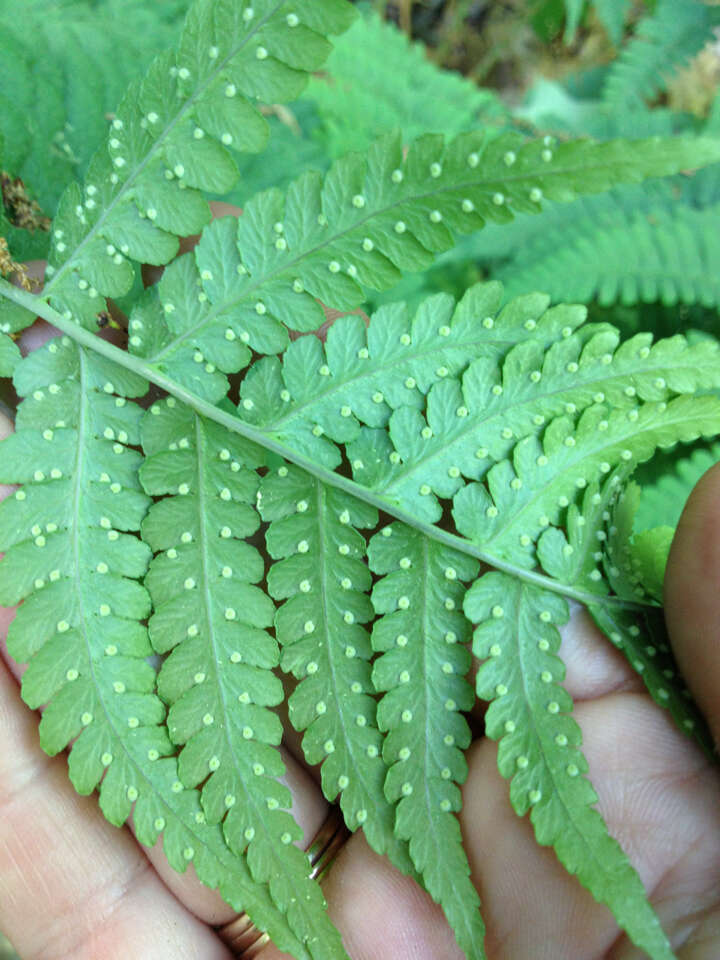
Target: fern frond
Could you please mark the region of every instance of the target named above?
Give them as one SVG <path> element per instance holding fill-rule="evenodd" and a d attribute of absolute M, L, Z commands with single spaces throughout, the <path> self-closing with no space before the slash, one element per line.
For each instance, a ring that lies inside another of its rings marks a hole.
<path fill-rule="evenodd" d="M 293 467 L 282 466 L 263 480 L 258 501 L 263 519 L 271 522 L 266 537 L 267 549 L 275 561 L 268 575 L 268 588 L 274 599 L 285 601 L 278 610 L 275 625 L 282 652 L 281 668 L 301 681 L 288 701 L 290 719 L 297 730 L 305 732 L 302 743 L 308 763 L 321 763 L 322 788 L 329 801 L 338 797 L 347 825 L 352 831 L 361 826 L 372 848 L 387 855 L 404 873 L 412 870 L 405 846 L 395 835 L 393 810 L 383 791 L 385 769 L 382 759 L 382 738 L 377 725 L 370 670 L 371 644 L 365 625 L 374 615 L 368 595 L 371 580 L 363 562 L 367 545 L 358 528 L 374 527 L 378 521 L 375 509 L 326 486 Z"/>
<path fill-rule="evenodd" d="M 482 925 L 456 818 L 469 733 L 461 712 L 471 707 L 467 620 L 477 622 L 478 692 L 493 701 L 487 718 L 517 812 L 531 814 L 536 831 L 655 960 L 671 955 L 638 879 L 597 815 L 556 653 L 568 595 L 598 608 L 635 609 L 642 583 L 621 554 L 633 528 L 620 489 L 631 468 L 661 447 L 720 431 L 720 399 L 695 393 L 719 387 L 718 345 L 637 336 L 624 343 L 608 324 L 586 325 L 582 306 L 549 307 L 544 293 L 521 297 L 502 309 L 499 285 L 477 286 L 457 305 L 446 295 L 430 299 L 412 319 L 402 305 L 379 310 L 367 328 L 357 316 L 339 320 L 324 343 L 309 337 L 290 344 L 289 331 L 313 332 L 325 318 L 319 302 L 348 311 L 453 246 L 456 237 L 563 200 L 720 160 L 718 139 L 535 143 L 492 131 L 418 137 L 405 150 L 400 132 L 386 134 L 364 151 L 249 199 L 240 218 L 209 222 L 205 193 L 224 192 L 237 178 L 229 146 L 250 153 L 264 147 L 268 127 L 252 101 L 294 98 L 329 55 L 328 35 L 347 29 L 353 15 L 347 0 L 263 0 L 197 0 L 175 52 L 160 56 L 127 94 L 83 185 L 66 191 L 55 222 L 48 285 L 40 298 L 1 282 L 0 335 L 12 334 L 39 315 L 68 335 L 21 361 L 11 339 L 0 336 L 0 371 L 11 371 L 22 399 L 15 435 L 3 443 L 0 481 L 26 484 L 0 508 L 0 548 L 5 551 L 0 603 L 21 603 L 9 637 L 11 654 L 29 664 L 22 691 L 30 706 L 44 705 L 41 739 L 51 753 L 70 747 L 71 778 L 81 793 L 95 790 L 111 823 L 134 819 L 141 842 L 163 841 L 172 866 L 188 866 L 300 960 L 347 960 L 318 886 L 311 885 L 279 759 L 279 668 L 299 681 L 287 704 L 309 763 L 320 763 L 323 791 L 375 848 L 425 885 L 444 908 L 468 957 L 482 958 Z M 168 266 L 157 288 L 141 294 L 129 318 L 127 352 L 94 335 L 97 313 L 136 282 L 140 261 Z M 649 668 L 657 698 L 683 723 L 682 695 L 665 697 Z M 176 258 L 178 237 L 206 227 L 193 253 Z M 633 625 L 618 618 L 621 643 L 640 662 Z M 149 382 L 167 394 L 144 411 L 138 402 Z M 499 566 L 469 588 L 481 560 Z M 147 661 L 151 653 L 165 658 L 157 672 Z"/>
<path fill-rule="evenodd" d="M 631 0 L 594 0 L 594 6 L 596 13 L 606 30 L 612 42 L 617 46 L 622 41 L 624 25 L 631 5 Z"/>
<path fill-rule="evenodd" d="M 585 303 L 597 298 L 599 304 L 651 302 L 659 301 L 666 305 L 699 303 L 711 307 L 720 304 L 720 286 L 716 280 L 720 255 L 715 226 L 719 209 L 717 202 L 699 207 L 679 199 L 671 186 L 663 182 L 654 185 L 620 188 L 602 197 L 582 198 L 567 208 L 555 207 L 543 212 L 542 223 L 527 223 L 521 242 L 520 231 L 515 236 L 510 259 L 493 273 L 505 285 L 510 295 L 530 289 L 541 289 L 549 293 L 554 301 L 576 300 Z M 508 247 L 514 238 L 507 236 Z"/>
<path fill-rule="evenodd" d="M 671 472 L 664 474 L 658 478 L 656 483 L 642 486 L 634 520 L 635 531 L 647 530 L 659 525 L 676 527 L 683 509 L 692 490 L 703 474 L 720 460 L 720 445 L 714 444 L 706 449 L 695 449 L 689 457 L 680 459 L 674 465 Z"/>
<path fill-rule="evenodd" d="M 622 40 L 624 24 L 630 7 L 630 0 L 593 0 L 592 5 L 597 16 L 605 28 L 612 42 L 617 46 Z M 566 44 L 574 41 L 577 30 L 588 6 L 587 0 L 564 0 L 565 7 L 566 25 L 563 39 Z"/>
<path fill-rule="evenodd" d="M 586 593 L 596 593 L 601 596 L 608 592 L 608 584 L 602 579 L 598 579 L 596 571 L 605 557 L 604 544 L 607 539 L 606 529 L 623 484 L 633 468 L 623 464 L 611 472 L 601 485 L 594 481 L 584 489 L 581 503 L 570 503 L 564 521 L 564 530 L 557 527 L 550 527 L 540 536 L 537 546 L 537 557 L 542 567 L 548 574 L 564 583 L 580 586 Z"/>
<path fill-rule="evenodd" d="M 258 98 L 273 101 L 296 97 L 307 83 L 307 72 L 321 66 L 331 48 L 323 33 L 341 32 L 352 21 L 352 8 L 342 0 L 322 0 L 305 6 L 301 15 L 291 11 L 285 0 L 262 0 L 253 4 L 203 0 L 192 7 L 176 52 L 157 57 L 143 81 L 134 83 L 115 114 L 106 146 L 93 157 L 83 189 L 73 184 L 63 195 L 54 223 L 48 275 L 52 278 L 44 290 L 59 311 L 92 328 L 106 296 L 118 296 L 128 290 L 132 281 L 131 259 L 160 264 L 168 262 L 177 253 L 177 237 L 197 232 L 211 219 L 208 204 L 200 191 L 224 192 L 232 186 L 238 173 L 228 149 L 256 152 L 262 149 L 267 137 L 267 123 L 250 101 Z"/>
<path fill-rule="evenodd" d="M 534 566 L 532 545 L 544 528 L 558 521 L 567 502 L 589 482 L 596 481 L 619 463 L 640 463 L 650 458 L 657 448 L 697 439 L 700 435 L 716 435 L 720 426 L 720 405 L 714 397 L 679 397 L 669 402 L 649 403 L 626 412 L 597 405 L 588 408 L 575 426 L 568 417 L 559 417 L 549 424 L 541 444 L 534 436 L 521 440 L 513 451 L 512 458 L 492 467 L 487 476 L 487 489 L 477 482 L 464 487 L 455 495 L 453 508 L 457 527 L 461 533 L 498 557 L 525 568 Z M 599 580 L 602 574 L 597 571 L 592 575 Z"/>
<path fill-rule="evenodd" d="M 158 676 L 158 693 L 169 705 L 168 730 L 173 743 L 184 745 L 178 760 L 179 778 L 186 788 L 202 785 L 201 802 L 208 823 L 221 823 L 229 848 L 237 855 L 245 854 L 254 880 L 268 885 L 272 897 L 300 942 L 317 941 L 309 950 L 313 958 L 345 956 L 337 933 L 325 916 L 322 892 L 307 876 L 307 856 L 294 845 L 303 835 L 287 810 L 291 805 L 290 791 L 276 780 L 286 769 L 276 748 L 282 737 L 281 721 L 271 709 L 283 701 L 282 683 L 270 672 L 279 660 L 277 643 L 264 629 L 272 625 L 275 607 L 265 593 L 253 584 L 264 577 L 264 562 L 256 548 L 245 542 L 261 523 L 254 509 L 258 480 L 255 469 L 264 462 L 263 452 L 238 438 L 227 438 L 224 431 L 170 398 L 149 408 L 141 435 L 147 458 L 139 472 L 143 487 L 156 500 L 142 524 L 143 539 L 156 554 L 145 580 L 155 608 L 148 626 L 153 648 L 162 655 L 172 650 Z"/>
<path fill-rule="evenodd" d="M 720 375 L 717 345 L 707 340 L 690 347 L 681 336 L 652 345 L 648 335 L 637 335 L 621 345 L 613 328 L 582 327 L 583 309 L 562 306 L 544 312 L 545 299 L 522 298 L 471 326 L 467 321 L 497 304 L 497 286 L 478 285 L 453 312 L 451 297 L 432 297 L 411 324 L 403 308 L 384 308 L 372 317 L 367 332 L 358 317 L 339 318 L 324 345 L 305 337 L 288 348 L 282 364 L 274 360 L 260 361 L 242 384 L 240 412 L 270 437 L 331 470 L 341 462 L 337 443 L 345 445 L 355 478 L 381 495 L 383 504 L 393 505 L 432 525 L 443 513 L 437 498 L 455 498 L 457 528 L 477 543 L 503 545 L 497 555 L 524 566 L 534 564 L 533 544 L 546 525 L 556 522 L 580 489 L 607 476 L 615 465 L 642 462 L 659 446 L 713 432 L 719 408 L 715 398 L 672 397 L 715 385 Z M 472 337 L 464 352 L 465 369 L 456 377 L 460 347 L 471 329 Z M 487 477 L 489 492 L 463 485 Z M 522 329 L 525 342 L 507 348 Z"/>
<path fill-rule="evenodd" d="M 381 492 L 394 470 L 403 468 L 402 457 L 392 442 L 402 437 L 393 419 L 411 414 L 427 425 L 433 391 L 450 391 L 452 403 L 436 409 L 464 424 L 467 419 L 455 405 L 464 381 L 435 373 L 439 379 L 420 390 L 416 408 L 399 405 L 390 415 L 386 426 L 360 426 L 355 439 L 341 445 L 356 473 L 367 469 L 372 485 L 360 485 L 305 454 L 299 446 L 236 416 L 226 402 L 218 408 L 157 371 L 155 367 L 108 344 L 43 307 L 40 312 L 70 330 L 81 343 L 169 389 L 209 420 L 303 467 L 287 467 L 262 483 L 260 503 L 264 516 L 272 522 L 266 538 L 269 551 L 278 561 L 269 582 L 278 599 L 289 598 L 276 617 L 277 636 L 284 648 L 283 665 L 302 680 L 291 704 L 298 727 L 307 728 L 306 745 L 310 761 L 325 758 L 323 765 L 325 788 L 331 796 L 345 784 L 347 795 L 340 798 L 353 827 L 366 820 L 379 847 L 391 834 L 395 812 L 383 793 L 385 766 L 380 761 L 375 774 L 366 768 L 381 750 L 381 734 L 375 723 L 369 639 L 360 625 L 373 617 L 365 592 L 354 593 L 353 583 L 366 590 L 362 564 L 347 573 L 351 587 L 338 581 L 338 558 L 360 559 L 366 547 L 357 527 L 373 527 L 378 506 L 435 543 L 454 549 L 462 556 L 484 559 L 512 573 L 521 591 L 533 583 L 592 602 L 603 595 L 601 567 L 590 567 L 591 539 L 581 542 L 569 526 L 570 544 L 586 554 L 579 579 L 596 585 L 588 591 L 553 580 L 535 569 L 534 541 L 563 521 L 566 511 L 590 488 L 594 507 L 596 494 L 610 503 L 620 472 L 601 489 L 600 480 L 611 473 L 613 463 L 628 466 L 651 455 L 656 446 L 720 430 L 720 403 L 714 396 L 676 396 L 668 387 L 672 375 L 661 384 L 639 373 L 638 386 L 613 395 L 616 406 L 610 413 L 581 383 L 576 392 L 579 405 L 588 404 L 575 424 L 569 412 L 552 420 L 532 423 L 533 431 L 515 445 L 512 463 L 500 456 L 481 479 L 462 486 L 466 478 L 445 472 L 453 485 L 438 492 L 449 508 L 451 497 L 457 534 L 444 529 L 418 514 L 416 498 L 433 496 L 433 475 L 418 474 L 420 488 L 392 498 Z M 652 351 L 645 338 L 636 339 L 612 354 L 598 352 L 616 344 L 616 333 L 607 327 L 571 328 L 583 320 L 583 310 L 556 307 L 544 317 L 545 297 L 526 302 L 537 311 L 525 333 L 537 330 L 540 341 L 570 317 L 568 336 L 561 325 L 560 335 L 547 350 L 540 346 L 540 359 L 576 339 L 572 349 L 580 359 L 565 375 L 576 375 L 583 367 L 585 350 L 589 367 L 606 355 L 605 367 L 649 358 Z M 507 341 L 491 342 L 489 354 L 494 371 L 504 348 L 503 387 L 510 397 L 514 389 L 523 390 L 534 370 L 538 354 L 531 340 L 507 349 Z M 442 880 L 428 865 L 426 847 L 414 845 L 416 862 L 455 922 L 460 936 L 467 940 L 468 924 L 478 923 L 471 913 L 462 911 Z M 699 377 L 713 381 L 714 345 L 702 344 L 694 358 L 692 375 L 682 372 L 675 387 L 690 390 Z M 160 479 L 159 491 L 177 484 L 179 496 L 152 510 L 182 510 L 182 501 L 191 491 L 190 481 L 180 479 L 174 454 L 183 451 L 177 438 L 178 451 L 170 451 L 171 476 Z M 312 401 L 313 381 L 323 406 L 327 372 L 305 368 L 306 401 Z M 350 775 L 336 761 L 354 761 L 365 807 L 357 808 Z M 522 300 L 506 307 L 507 325 L 511 342 L 525 304 Z M 672 367 L 671 351 L 662 343 L 653 348 L 660 363 Z M 331 444 L 318 423 L 307 420 L 307 435 Z M 8 286 L 14 300 L 35 305 L 37 300 Z M 447 321 L 435 335 L 442 350 L 449 334 Z M 316 710 L 320 701 L 326 705 L 338 702 L 337 716 Z M 192 702 L 178 707 L 177 718 L 193 717 Z M 488 291 L 475 291 L 474 297 L 498 298 L 496 285 Z M 474 358 L 472 348 L 463 379 L 484 357 Z M 348 554 L 326 550 L 330 538 L 336 548 L 348 546 Z M 198 762 L 190 752 L 187 776 L 196 777 L 192 764 Z M 272 358 L 264 363 L 276 373 L 282 369 Z M 350 657 L 345 631 L 354 629 Z M 442 320 L 452 319 L 451 306 L 446 304 Z M 162 557 L 158 569 L 178 559 Z M 248 412 L 246 399 L 241 390 L 241 411 Z M 194 728 L 180 733 L 180 740 L 195 733 Z M 371 321 L 366 343 L 370 343 L 375 319 Z M 275 380 L 273 390 L 290 391 Z M 325 353 L 326 362 L 334 348 L 331 342 Z M 179 491 L 182 483 L 188 483 L 188 494 Z M 421 444 L 433 438 L 418 434 Z M 654 399 L 656 389 L 667 399 Z M 307 403 L 307 414 L 312 415 L 312 402 Z M 352 418 L 341 416 L 337 422 L 347 422 Z M 658 947 L 654 956 L 666 956 Z M 365 725 L 355 722 L 362 715 Z"/>
<path fill-rule="evenodd" d="M 18 663 L 29 663 L 22 685 L 23 699 L 34 709 L 46 704 L 40 724 L 41 744 L 53 755 L 74 741 L 69 756 L 70 778 L 82 795 L 99 788 L 101 808 L 110 822 L 121 826 L 133 812 L 139 839 L 153 846 L 161 833 L 170 864 L 183 871 L 192 860 L 200 877 L 241 908 L 257 912 L 257 921 L 274 929 L 291 950 L 299 946 L 282 915 L 253 883 L 242 860 L 230 856 L 218 832 L 206 827 L 195 793 L 183 790 L 165 725 L 165 708 L 155 693 L 155 671 L 145 660 L 152 650 L 142 621 L 150 611 L 150 596 L 138 581 L 145 573 L 150 555 L 148 546 L 135 537 L 149 502 L 137 479 L 140 455 L 131 448 L 138 444 L 142 409 L 126 397 L 143 396 L 148 386 L 141 378 L 73 344 L 68 337 L 53 340 L 24 359 L 15 370 L 15 386 L 23 400 L 18 410 L 16 433 L 3 443 L 10 460 L 3 460 L 2 481 L 24 485 L 0 505 L 0 544 L 5 553 L 0 603 L 9 606 L 22 602 L 8 634 L 8 648 Z"/>
<path fill-rule="evenodd" d="M 250 354 L 235 342 L 248 343 L 263 352 L 277 352 L 286 344 L 283 326 L 302 331 L 316 330 L 325 319 L 316 298 L 338 309 L 351 310 L 364 302 L 363 286 L 383 290 L 395 284 L 402 270 L 417 270 L 432 262 L 433 255 L 453 245 L 453 230 L 462 233 L 478 229 L 488 220 L 508 221 L 515 211 L 539 210 L 541 197 L 567 201 L 583 190 L 594 192 L 613 183 L 676 169 L 678 164 L 714 159 L 720 147 L 715 141 L 672 141 L 659 153 L 660 140 L 602 143 L 585 141 L 547 146 L 540 142 L 521 145 L 514 134 L 490 140 L 481 132 L 470 132 L 445 145 L 443 137 L 429 135 L 413 142 L 404 160 L 399 135 L 388 135 L 375 142 L 366 156 L 350 154 L 335 163 L 325 178 L 309 171 L 284 194 L 277 190 L 265 191 L 247 204 L 234 237 L 231 219 L 208 227 L 195 252 L 197 274 L 193 280 L 190 257 L 177 268 L 181 290 L 165 297 L 161 283 L 158 302 L 153 294 L 132 320 L 140 323 L 129 344 L 151 363 L 210 400 L 218 400 L 228 387 L 218 370 L 232 374 L 245 366 Z M 271 345 L 254 346 L 258 328 L 274 333 Z M 203 387 L 203 370 L 211 374 Z"/>
<path fill-rule="evenodd" d="M 510 782 L 510 798 L 516 813 L 521 816 L 529 812 L 538 843 L 553 846 L 560 860 L 600 902 L 609 905 L 617 921 L 636 945 L 655 958 L 673 958 L 671 948 L 647 899 L 641 881 L 593 805 L 598 798 L 586 777 L 587 762 L 580 749 L 582 734 L 571 715 L 572 701 L 561 685 L 565 668 L 557 654 L 561 642 L 557 627 L 568 620 L 565 600 L 500 573 L 488 573 L 475 582 L 466 594 L 464 608 L 467 618 L 479 625 L 474 634 L 473 653 L 483 661 L 476 678 L 478 696 L 491 702 L 485 717 L 487 735 L 498 740 L 498 769 Z"/>
<path fill-rule="evenodd" d="M 454 134 L 494 120 L 497 125 L 508 113 L 493 91 L 480 89 L 476 84 L 454 72 L 440 69 L 429 60 L 422 45 L 412 43 L 404 32 L 381 18 L 374 10 L 368 10 L 337 42 L 327 61 L 327 77 L 313 77 L 304 96 L 316 103 L 322 120 L 321 136 L 331 157 L 337 157 L 350 149 L 364 150 L 380 135 L 399 127 L 405 143 L 428 131 Z M 358 49 L 363 49 L 362 57 L 355 56 Z"/>
<path fill-rule="evenodd" d="M 694 704 L 680 674 L 669 644 L 662 611 L 648 610 L 639 615 L 631 611 L 590 605 L 588 609 L 601 630 L 625 656 L 631 666 L 642 678 L 648 691 L 656 703 L 664 709 L 669 710 L 679 729 L 696 741 L 710 758 L 716 756 L 713 738 L 707 727 L 707 723 Z"/>
<path fill-rule="evenodd" d="M 0 337 L 0 376 L 7 377 L 11 377 L 17 364 L 20 360 L 20 353 L 19 349 L 13 340 L 5 334 L 1 332 Z"/>
<path fill-rule="evenodd" d="M 374 313 L 368 328 L 359 316 L 340 317 L 329 330 L 324 347 L 315 337 L 298 338 L 284 353 L 282 363 L 272 359 L 258 361 L 241 386 L 241 410 L 244 418 L 331 468 L 337 467 L 341 452 L 328 440 L 347 444 L 359 437 L 360 423 L 372 427 L 387 427 L 391 412 L 398 407 L 418 408 L 430 387 L 449 375 L 460 375 L 470 360 L 482 355 L 491 362 L 525 340 L 532 328 L 540 350 L 575 329 L 585 317 L 583 308 L 547 310 L 548 298 L 541 294 L 520 297 L 500 310 L 502 287 L 495 283 L 473 285 L 458 304 L 445 293 L 426 298 L 412 318 L 403 304 L 386 305 Z"/>
<path fill-rule="evenodd" d="M 370 569 L 382 578 L 373 586 L 372 601 L 377 614 L 372 633 L 373 650 L 382 654 L 374 663 L 372 676 L 375 689 L 383 695 L 378 707 L 379 728 L 387 733 L 382 752 L 388 768 L 384 792 L 396 806 L 396 831 L 409 842 L 410 855 L 429 893 L 441 904 L 467 958 L 483 958 L 484 928 L 455 813 L 461 808 L 459 786 L 466 779 L 467 767 L 462 751 L 470 744 L 470 730 L 462 712 L 472 708 L 474 692 L 465 678 L 470 666 L 470 656 L 465 645 L 470 638 L 470 627 L 460 612 L 466 583 L 476 577 L 479 565 L 471 558 L 433 542 L 401 523 L 386 526 L 370 540 L 368 555 Z"/>
<path fill-rule="evenodd" d="M 665 88 L 669 77 L 699 51 L 712 38 L 712 28 L 720 23 L 720 13 L 715 8 L 697 0 L 659 0 L 654 12 L 641 20 L 632 39 L 624 47 L 610 69 L 602 98 L 617 113 L 640 108 Z"/>
<path fill-rule="evenodd" d="M 0 133 L 6 145 L 3 167 L 22 179 L 45 212 L 52 213 L 63 189 L 75 178 L 83 175 L 93 152 L 107 134 L 107 114 L 114 110 L 130 80 L 148 65 L 153 55 L 174 40 L 179 15 L 163 18 L 157 4 L 150 6 L 134 0 L 101 4 L 59 4 L 54 0 L 43 0 L 18 6 L 16 0 L 0 0 L 0 20 L 4 27 L 0 44 Z M 45 257 L 49 238 L 48 233 L 20 231 L 14 238 L 15 255 L 22 260 Z"/>

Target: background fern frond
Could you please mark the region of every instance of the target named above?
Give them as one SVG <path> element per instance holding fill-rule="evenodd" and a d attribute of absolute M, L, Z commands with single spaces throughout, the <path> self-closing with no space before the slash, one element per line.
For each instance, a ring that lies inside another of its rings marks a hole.
<path fill-rule="evenodd" d="M 690 456 L 677 460 L 670 472 L 658 477 L 655 483 L 642 485 L 633 528 L 638 531 L 647 530 L 660 525 L 676 527 L 683 509 L 692 490 L 703 474 L 720 460 L 720 445 L 714 444 L 705 449 L 695 449 Z"/>
<path fill-rule="evenodd" d="M 582 738 L 580 728 L 570 715 L 572 701 L 561 685 L 565 668 L 557 654 L 561 642 L 557 627 L 567 621 L 568 613 L 564 600 L 494 571 L 481 577 L 467 592 L 463 609 L 470 620 L 479 625 L 474 634 L 473 651 L 483 661 L 476 678 L 478 696 L 491 702 L 485 718 L 487 735 L 499 741 L 498 766 L 501 774 L 510 780 L 510 799 L 517 814 L 522 816 L 529 811 L 538 843 L 553 846 L 562 864 L 586 886 L 596 899 L 609 905 L 618 923 L 636 944 L 654 958 L 673 958 L 671 948 L 647 899 L 641 881 L 593 805 L 597 798 L 585 775 L 589 767 L 580 749 Z"/>
<path fill-rule="evenodd" d="M 315 135 L 323 141 L 330 156 L 336 157 L 350 150 L 364 150 L 380 135 L 399 127 L 406 143 L 426 132 L 443 132 L 450 135 L 492 123 L 499 129 L 507 117 L 507 111 L 496 96 L 455 72 L 440 69 L 429 60 L 422 46 L 411 42 L 406 35 L 393 24 L 382 20 L 374 10 L 368 9 L 336 43 L 327 61 L 327 76 L 313 77 L 304 96 L 315 103 L 321 118 L 321 128 Z M 354 55 L 357 48 L 363 49 L 362 59 Z"/>
<path fill-rule="evenodd" d="M 273 186 L 284 189 L 306 169 L 326 170 L 331 161 L 350 149 L 367 150 L 375 138 L 394 129 L 400 129 L 405 143 L 427 131 L 454 133 L 488 124 L 501 129 L 510 120 L 507 109 L 491 90 L 477 86 L 454 71 L 440 69 L 426 54 L 392 23 L 383 20 L 366 4 L 358 4 L 361 15 L 347 33 L 336 39 L 324 71 L 313 75 L 302 97 L 269 117 L 270 139 L 261 164 L 251 157 L 238 159 L 242 179 L 226 199 L 241 206 L 256 193 Z"/>
<path fill-rule="evenodd" d="M 720 23 L 720 12 L 714 7 L 696 0 L 658 0 L 655 10 L 640 21 L 634 35 L 620 52 L 617 60 L 612 64 L 602 96 L 616 113 L 640 108 L 666 87 L 668 79 L 674 71 L 683 66 L 712 38 L 712 28 Z"/>
<path fill-rule="evenodd" d="M 598 302 L 603 305 L 617 303 L 660 302 L 666 305 L 699 303 L 711 308 L 720 304 L 720 288 L 715 279 L 720 256 L 715 227 L 719 208 L 716 196 L 708 203 L 698 205 L 678 196 L 674 185 L 665 181 L 643 185 L 620 187 L 600 197 L 581 198 L 568 207 L 552 206 L 536 222 L 531 220 L 504 234 L 504 248 L 491 249 L 489 237 L 484 246 L 493 256 L 511 255 L 492 274 L 506 285 L 509 296 L 532 288 L 547 291 L 555 301 Z"/>
<path fill-rule="evenodd" d="M 590 5 L 605 28 L 613 44 L 618 45 L 622 39 L 624 26 L 631 4 L 631 0 L 593 0 L 591 5 L 585 0 L 564 0 L 566 21 L 563 39 L 566 44 L 574 41 L 579 26 Z"/>
<path fill-rule="evenodd" d="M 15 0 L 1 0 L 0 14 L 3 30 L 0 45 L 0 132 L 6 144 L 2 167 L 21 179 L 46 213 L 51 215 L 66 184 L 84 175 L 92 154 L 107 132 L 106 115 L 113 111 L 131 79 L 147 66 L 154 55 L 173 41 L 188 3 L 156 5 L 160 10 L 151 10 L 139 0 L 112 0 L 98 4 L 85 2 L 61 3 L 56 0 L 39 0 L 23 4 L 21 19 Z M 50 235 L 40 232 L 17 231 L 13 239 L 16 256 L 22 260 L 45 256 Z"/>

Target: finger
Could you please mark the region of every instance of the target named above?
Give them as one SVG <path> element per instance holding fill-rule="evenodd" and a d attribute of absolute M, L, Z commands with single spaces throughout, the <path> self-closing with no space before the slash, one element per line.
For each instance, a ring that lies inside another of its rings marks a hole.
<path fill-rule="evenodd" d="M 598 787 L 600 811 L 638 870 L 664 925 L 675 943 L 682 943 L 720 900 L 720 810 L 717 803 L 720 777 L 645 695 L 623 691 L 578 705 L 576 715 L 583 731 L 592 782 Z M 492 960 L 583 960 L 637 958 L 637 953 L 621 934 L 608 909 L 598 903 L 560 864 L 552 850 L 537 845 L 529 819 L 516 817 L 509 804 L 507 785 L 497 772 L 496 745 L 485 739 L 471 747 L 461 824 L 475 884 L 480 893 L 487 930 L 488 957 Z M 354 960 L 438 960 L 461 960 L 462 955 L 438 906 L 415 884 L 369 850 L 361 836 L 355 835 L 342 851 L 324 886 L 330 912 Z M 261 954 L 261 960 L 275 960 L 283 955 L 270 945 Z"/>
<path fill-rule="evenodd" d="M 413 881 L 396 870 L 388 861 L 371 850 L 361 833 L 356 833 L 349 840 L 338 856 L 323 884 L 331 918 L 340 931 L 348 954 L 355 960 L 463 960 L 464 954 L 458 947 L 439 906 Z M 288 957 L 271 944 L 259 953 L 258 960 L 277 960 Z"/>
<path fill-rule="evenodd" d="M 46 757 L 39 747 L 35 718 L 20 701 L 15 682 L 0 660 L 0 727 L 3 731 L 3 749 L 0 753 L 0 924 L 24 960 L 47 957 L 77 958 L 90 956 L 118 960 L 133 956 L 149 960 L 164 960 L 168 957 L 226 960 L 229 955 L 211 931 L 178 903 L 153 870 L 127 831 L 116 830 L 104 820 L 93 798 L 77 796 L 68 781 L 65 761 Z"/>
<path fill-rule="evenodd" d="M 670 552 L 665 581 L 666 620 L 673 649 L 688 686 L 708 721 L 716 742 L 720 745 L 720 595 L 718 588 L 720 577 L 720 468 L 716 465 L 703 476 L 693 491 L 681 517 Z"/>
<path fill-rule="evenodd" d="M 614 692 L 627 691 L 641 691 L 645 689 L 643 681 L 624 656 L 599 629 L 584 606 L 570 602 L 570 618 L 567 624 L 560 628 L 561 646 L 558 655 L 565 665 L 566 673 L 563 685 L 575 702 L 594 699 Z"/>
<path fill-rule="evenodd" d="M 589 776 L 599 795 L 598 805 L 612 835 L 617 838 L 635 866 L 659 914 L 663 926 L 677 944 L 686 938 L 693 924 L 720 899 L 720 776 L 646 696 L 633 693 L 618 693 L 578 705 L 575 714 L 583 732 L 584 750 L 590 765 Z M 537 846 L 529 819 L 515 817 L 507 798 L 507 788 L 497 772 L 495 746 L 486 740 L 472 748 L 462 821 L 475 881 L 483 897 L 489 930 L 490 956 L 561 960 L 606 957 L 636 956 L 618 930 L 609 911 L 599 904 L 564 870 L 551 850 Z"/>
<path fill-rule="evenodd" d="M 224 901 L 218 891 L 210 889 L 201 883 L 193 868 L 182 874 L 175 872 L 166 860 L 160 839 L 155 846 L 146 850 L 147 856 L 167 886 L 184 906 L 195 916 L 211 926 L 225 925 L 237 916 L 237 912 Z M 303 839 L 298 845 L 305 849 L 310 846 L 327 816 L 328 806 L 318 787 L 307 771 L 300 766 L 288 752 L 283 750 L 283 758 L 286 764 L 286 774 L 279 779 L 289 787 L 293 798 L 291 812 L 303 831 Z"/>

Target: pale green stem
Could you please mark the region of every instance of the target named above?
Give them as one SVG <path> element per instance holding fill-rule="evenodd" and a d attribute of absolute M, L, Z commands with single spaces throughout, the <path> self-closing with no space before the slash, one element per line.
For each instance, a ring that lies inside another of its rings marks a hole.
<path fill-rule="evenodd" d="M 103 356 L 149 381 L 189 406 L 202 416 L 219 424 L 300 467 L 325 484 L 336 488 L 390 515 L 433 540 L 477 559 L 486 564 L 544 589 L 559 593 L 584 604 L 611 604 L 641 610 L 645 604 L 638 604 L 615 597 L 600 596 L 561 583 L 551 578 L 504 561 L 474 543 L 431 524 L 422 522 L 413 514 L 404 510 L 393 501 L 351 480 L 321 466 L 285 445 L 272 434 L 259 429 L 203 399 L 167 376 L 153 364 L 116 347 L 70 320 L 65 319 L 42 299 L 0 280 L 0 294 L 45 320 L 80 345 Z"/>

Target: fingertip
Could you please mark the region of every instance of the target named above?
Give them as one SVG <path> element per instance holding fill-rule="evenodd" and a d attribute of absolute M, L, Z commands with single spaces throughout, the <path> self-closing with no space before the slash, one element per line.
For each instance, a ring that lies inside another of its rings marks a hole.
<path fill-rule="evenodd" d="M 712 730 L 716 743 L 720 742 L 720 463 L 709 470 L 696 485 L 683 512 L 671 548 L 664 583 L 665 617 L 674 652 L 687 683 Z"/>

